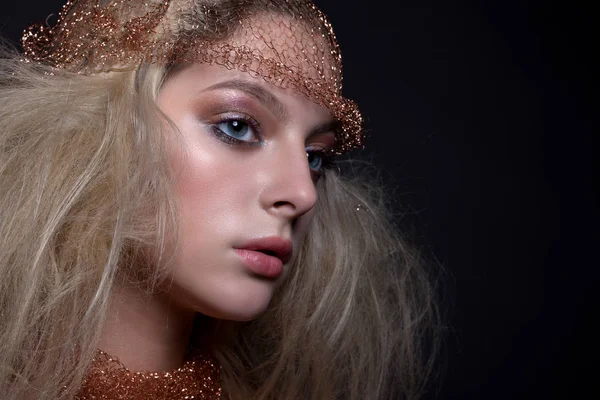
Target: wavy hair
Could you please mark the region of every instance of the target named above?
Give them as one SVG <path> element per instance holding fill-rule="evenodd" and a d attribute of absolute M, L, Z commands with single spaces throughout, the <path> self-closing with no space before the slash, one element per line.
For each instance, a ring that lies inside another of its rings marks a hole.
<path fill-rule="evenodd" d="M 22 61 L 17 53 L 2 46 L 0 57 L 0 277 L 0 391 L 6 400 L 73 399 L 94 356 L 116 279 L 137 267 L 136 277 L 150 293 L 166 279 L 167 242 L 176 236 L 178 221 L 173 172 L 169 169 L 166 134 L 173 135 L 173 126 L 160 111 L 155 103 L 162 84 L 174 70 L 160 64 L 142 64 L 135 70 L 81 75 Z M 432 280 L 417 251 L 407 245 L 392 222 L 392 215 L 382 188 L 364 177 L 328 171 L 318 183 L 318 201 L 314 220 L 284 284 L 278 290 L 265 314 L 252 322 L 236 323 L 226 340 L 218 342 L 214 351 L 222 367 L 223 392 L 228 399 L 285 400 L 326 399 L 418 399 L 423 393 L 437 345 L 438 319 Z M 139 271 L 140 253 L 147 248 L 156 250 Z"/>

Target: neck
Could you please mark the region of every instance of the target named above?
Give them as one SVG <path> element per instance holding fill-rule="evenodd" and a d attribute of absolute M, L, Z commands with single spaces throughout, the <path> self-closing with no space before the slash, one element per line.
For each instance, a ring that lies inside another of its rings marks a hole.
<path fill-rule="evenodd" d="M 150 296 L 138 288 L 125 285 L 119 285 L 113 294 L 107 319 L 102 331 L 98 348 L 116 358 L 131 371 L 168 371 L 181 367 L 185 360 L 189 345 L 196 312 L 179 307 L 166 296 L 154 295 Z"/>

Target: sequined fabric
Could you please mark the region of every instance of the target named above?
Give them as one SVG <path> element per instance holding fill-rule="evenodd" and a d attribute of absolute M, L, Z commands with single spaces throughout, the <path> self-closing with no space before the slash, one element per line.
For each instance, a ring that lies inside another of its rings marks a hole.
<path fill-rule="evenodd" d="M 243 71 L 279 87 L 293 89 L 330 110 L 333 116 L 341 122 L 333 152 L 338 154 L 363 145 L 362 117 L 356 104 L 342 96 L 342 65 L 339 47 L 330 23 L 324 14 L 309 0 L 68 0 L 54 26 L 33 25 L 23 33 L 22 43 L 26 60 L 45 63 L 57 68 L 84 74 L 113 70 L 135 69 L 142 61 L 166 64 L 196 62 L 221 65 L 227 68 Z"/>
<path fill-rule="evenodd" d="M 194 357 L 192 361 L 187 361 L 184 366 L 172 372 L 158 373 L 147 373 L 131 372 L 120 362 L 106 353 L 98 351 L 88 375 L 81 389 L 76 397 L 76 400 L 204 400 L 215 400 L 221 398 L 220 369 L 214 360 L 207 355 L 201 354 Z"/>

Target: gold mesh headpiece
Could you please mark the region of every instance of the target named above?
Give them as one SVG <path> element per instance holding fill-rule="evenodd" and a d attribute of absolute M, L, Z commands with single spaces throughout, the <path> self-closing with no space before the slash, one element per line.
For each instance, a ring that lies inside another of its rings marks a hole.
<path fill-rule="evenodd" d="M 25 58 L 77 73 L 88 74 L 112 70 L 134 69 L 142 62 L 173 64 L 195 62 L 215 64 L 249 73 L 279 87 L 293 89 L 330 110 L 333 116 L 341 122 L 333 151 L 338 154 L 363 145 L 362 117 L 356 104 L 342 96 L 342 67 L 340 51 L 334 32 L 325 15 L 309 0 L 69 0 L 63 8 L 55 25 L 51 27 L 39 25 L 32 26 L 24 32 L 22 40 Z"/>

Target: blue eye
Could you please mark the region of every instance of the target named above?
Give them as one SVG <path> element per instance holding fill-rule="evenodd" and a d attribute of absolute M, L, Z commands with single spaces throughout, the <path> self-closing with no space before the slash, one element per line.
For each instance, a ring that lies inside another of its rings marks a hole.
<path fill-rule="evenodd" d="M 250 141 L 257 141 L 255 140 L 251 140 L 256 138 L 256 134 L 251 126 L 245 121 L 241 119 L 231 119 L 233 120 L 224 121 L 215 125 L 219 130 L 229 136 L 236 139 L 249 142 Z"/>
<path fill-rule="evenodd" d="M 322 153 L 318 151 L 307 151 L 307 155 L 309 167 L 312 170 L 319 171 L 322 167 L 324 162 Z"/>
<path fill-rule="evenodd" d="M 319 147 L 315 149 L 310 149 L 310 148 L 306 150 L 307 158 L 309 167 L 311 171 L 320 175 L 324 170 L 332 167 L 335 163 L 330 154 L 325 150 Z"/>

